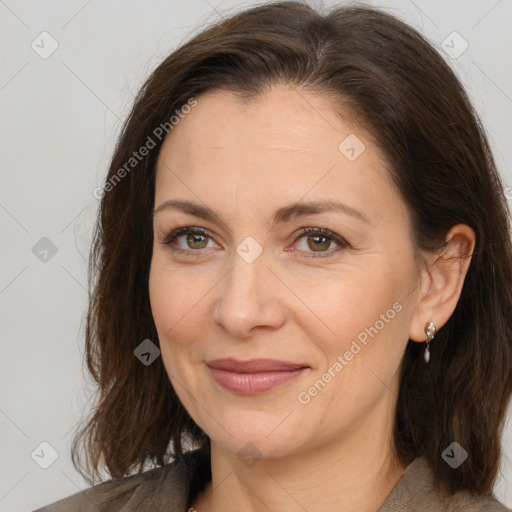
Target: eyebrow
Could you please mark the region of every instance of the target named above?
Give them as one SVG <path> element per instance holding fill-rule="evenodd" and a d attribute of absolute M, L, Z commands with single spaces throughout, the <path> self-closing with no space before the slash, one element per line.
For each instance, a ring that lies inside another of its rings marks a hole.
<path fill-rule="evenodd" d="M 279 208 L 273 215 L 272 223 L 274 226 L 280 223 L 286 222 L 298 217 L 327 212 L 336 212 L 345 214 L 351 216 L 368 224 L 373 225 L 370 221 L 361 211 L 340 202 L 326 200 L 306 203 L 300 203 L 300 202 Z M 207 206 L 184 200 L 168 200 L 161 204 L 153 210 L 153 216 L 164 210 L 171 209 L 175 209 L 194 216 L 213 222 L 225 224 L 219 214 Z"/>

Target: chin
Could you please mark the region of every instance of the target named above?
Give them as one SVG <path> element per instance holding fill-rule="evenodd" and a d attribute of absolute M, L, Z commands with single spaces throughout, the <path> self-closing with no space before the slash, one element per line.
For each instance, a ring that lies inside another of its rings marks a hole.
<path fill-rule="evenodd" d="M 275 459 L 288 456 L 298 451 L 298 445 L 294 442 L 286 441 L 285 437 L 277 436 L 273 439 L 266 438 L 264 435 L 259 436 L 250 432 L 243 432 L 239 436 L 235 435 L 233 438 L 224 435 L 222 439 L 217 439 L 211 438 L 213 442 L 217 444 L 223 449 L 233 454 L 245 465 L 249 459 L 249 465 L 251 461 L 259 459 Z"/>
<path fill-rule="evenodd" d="M 212 425 L 210 422 L 202 428 L 209 436 L 212 442 L 217 444 L 223 449 L 236 455 L 240 458 L 246 455 L 267 459 L 284 457 L 295 453 L 307 445 L 310 434 L 303 426 L 299 427 L 292 419 L 295 414 L 289 410 L 284 414 L 277 415 L 269 414 L 265 415 L 259 410 L 256 415 L 249 413 L 242 418 L 233 418 L 233 421 L 224 422 L 227 426 L 225 431 L 219 424 Z"/>

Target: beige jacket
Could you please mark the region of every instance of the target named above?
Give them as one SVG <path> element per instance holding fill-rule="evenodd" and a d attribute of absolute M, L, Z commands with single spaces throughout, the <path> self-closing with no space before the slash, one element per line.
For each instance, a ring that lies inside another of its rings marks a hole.
<path fill-rule="evenodd" d="M 211 478 L 209 456 L 198 449 L 184 454 L 182 458 L 166 465 L 140 474 L 104 482 L 43 508 L 38 509 L 37 512 L 187 512 L 193 498 Z M 417 458 L 411 463 L 377 512 L 511 512 L 492 496 L 482 497 L 472 497 L 468 492 L 461 492 L 449 497 L 434 489 L 431 469 L 425 458 Z"/>

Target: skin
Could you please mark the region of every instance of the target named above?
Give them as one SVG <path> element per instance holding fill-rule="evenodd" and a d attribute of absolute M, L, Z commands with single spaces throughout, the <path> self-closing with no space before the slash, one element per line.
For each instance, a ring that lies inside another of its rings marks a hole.
<path fill-rule="evenodd" d="M 419 253 L 410 235 L 410 213 L 390 182 L 384 158 L 365 131 L 342 120 L 329 98 L 280 84 L 248 104 L 226 91 L 211 91 L 197 98 L 198 104 L 168 135 L 159 154 L 155 187 L 155 208 L 169 200 L 187 200 L 213 209 L 221 220 L 207 220 L 174 208 L 162 209 L 154 215 L 154 244 L 149 284 L 151 305 L 160 340 L 162 358 L 174 388 L 191 417 L 209 436 L 212 443 L 212 481 L 190 505 L 199 512 L 325 510 L 376 512 L 407 467 L 398 462 L 391 445 L 400 364 L 408 339 L 425 342 L 424 324 L 432 319 L 439 330 L 455 309 L 471 257 L 475 235 L 469 226 L 455 225 L 448 234 L 445 255 Z M 246 396 L 227 391 L 215 382 L 205 361 L 227 357 L 242 359 L 267 358 L 304 363 L 310 368 L 292 382 L 258 395 Z M 359 211 L 368 221 L 335 210 L 294 217 L 273 226 L 273 213 L 285 206 L 325 200 L 338 201 Z M 332 370 L 333 364 L 350 349 L 352 342 L 398 303 L 401 309 L 383 326 L 339 372 Z M 168 246 L 162 243 L 170 232 L 183 225 L 207 229 L 207 238 L 180 237 Z M 364 151 L 352 162 L 337 147 L 350 134 L 355 134 L 365 145 Z M 235 249 L 250 235 L 264 251 L 250 264 Z M 301 227 L 326 228 L 349 242 L 346 247 L 335 241 L 298 233 Z M 331 380 L 305 405 L 297 399 L 331 368 Z M 254 464 L 245 464 L 238 456 L 250 442 Z"/>

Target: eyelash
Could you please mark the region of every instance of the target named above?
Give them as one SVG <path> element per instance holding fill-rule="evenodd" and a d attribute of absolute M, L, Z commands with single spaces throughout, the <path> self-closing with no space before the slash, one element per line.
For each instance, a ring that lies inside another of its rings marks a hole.
<path fill-rule="evenodd" d="M 350 244 L 343 238 L 329 230 L 322 228 L 301 228 L 298 233 L 294 238 L 294 243 L 308 235 L 318 235 L 323 236 L 338 244 L 339 248 L 332 250 L 316 252 L 311 250 L 311 256 L 302 256 L 309 258 L 328 257 L 342 249 L 351 248 Z M 167 245 L 173 252 L 193 257 L 200 256 L 204 249 L 183 249 L 170 245 L 180 236 L 186 234 L 197 234 L 205 236 L 212 240 L 213 239 L 206 229 L 191 226 L 184 226 L 176 229 L 170 232 L 160 244 Z M 307 253 L 310 251 L 302 251 Z"/>

